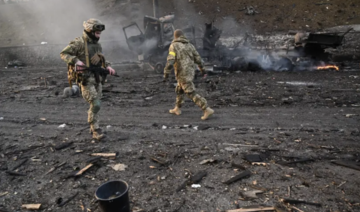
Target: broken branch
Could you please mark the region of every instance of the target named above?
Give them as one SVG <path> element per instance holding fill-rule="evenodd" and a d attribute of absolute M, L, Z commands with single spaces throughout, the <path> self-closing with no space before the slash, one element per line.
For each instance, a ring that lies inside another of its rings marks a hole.
<path fill-rule="evenodd" d="M 232 183 L 242 179 L 250 176 L 251 174 L 252 173 L 248 170 L 245 171 L 234 177 L 233 177 L 227 181 L 223 182 L 223 183 L 228 185 Z"/>
<path fill-rule="evenodd" d="M 166 164 L 167 166 L 168 162 L 155 157 L 150 157 L 151 160 L 165 166 Z"/>
<path fill-rule="evenodd" d="M 260 207 L 256 208 L 254 208 L 242 209 L 228 210 L 225 212 L 251 212 L 266 211 L 274 211 L 277 209 L 274 207 Z"/>
<path fill-rule="evenodd" d="M 91 156 L 95 156 L 106 157 L 116 157 L 117 155 L 117 153 L 92 153 Z"/>
<path fill-rule="evenodd" d="M 39 210 L 41 206 L 41 204 L 23 204 L 21 207 L 21 208 L 29 210 Z"/>
<path fill-rule="evenodd" d="M 81 175 L 93 166 L 92 162 L 91 164 L 88 165 L 75 174 L 75 176 L 80 176 Z"/>
<path fill-rule="evenodd" d="M 298 208 L 294 206 L 290 206 L 291 208 L 298 211 L 299 212 L 303 212 L 305 211 L 301 210 Z"/>
<path fill-rule="evenodd" d="M 2 192 L 4 193 L 0 193 L 0 197 L 7 195 L 9 192 Z"/>
<path fill-rule="evenodd" d="M 58 168 L 59 168 L 67 163 L 65 162 L 62 163 L 50 169 L 45 175 L 46 175 L 54 171 Z"/>
<path fill-rule="evenodd" d="M 79 192 L 76 192 L 73 196 L 69 197 L 66 201 L 62 202 L 59 204 L 58 203 L 58 207 L 61 207 L 65 205 L 72 200 L 77 196 Z"/>

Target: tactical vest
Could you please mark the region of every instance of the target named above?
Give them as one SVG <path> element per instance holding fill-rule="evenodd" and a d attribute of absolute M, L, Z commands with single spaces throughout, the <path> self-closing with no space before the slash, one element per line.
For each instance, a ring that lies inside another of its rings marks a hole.
<path fill-rule="evenodd" d="M 83 53 L 77 56 L 79 60 L 84 62 L 87 66 L 92 67 L 101 67 L 105 68 L 105 59 L 103 56 L 101 59 L 97 64 L 92 64 L 90 60 L 96 53 L 101 53 L 101 44 L 97 43 L 88 42 L 86 38 L 83 35 L 82 39 L 84 43 L 84 44 L 81 48 Z M 76 84 L 81 85 L 79 84 L 86 85 L 87 81 L 87 79 L 93 75 L 92 73 L 88 72 L 81 73 L 81 74 L 75 71 L 74 70 L 74 66 L 70 65 L 68 67 L 68 79 L 70 87 L 72 87 L 72 83 L 74 80 Z M 100 76 L 101 78 L 100 80 L 103 85 L 107 76 Z M 87 52 L 86 49 L 85 42 L 87 42 Z M 86 55 L 88 50 L 88 56 Z"/>
<path fill-rule="evenodd" d="M 101 53 L 101 47 L 99 43 L 95 43 L 87 42 L 88 47 L 89 59 L 91 59 L 95 54 L 99 52 Z M 79 60 L 83 61 L 85 64 L 86 58 L 86 52 L 84 49 L 84 54 L 78 56 Z M 92 64 L 91 62 L 89 63 L 90 67 L 97 66 L 95 67 L 99 67 L 103 65 L 102 62 L 100 62 L 97 64 Z M 85 43 L 85 39 L 83 37 L 83 39 Z M 85 50 L 85 46 L 84 44 L 84 48 Z"/>

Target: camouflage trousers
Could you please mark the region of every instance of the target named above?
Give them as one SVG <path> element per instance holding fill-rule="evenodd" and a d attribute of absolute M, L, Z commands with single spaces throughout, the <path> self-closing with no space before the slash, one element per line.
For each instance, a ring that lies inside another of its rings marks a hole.
<path fill-rule="evenodd" d="M 203 97 L 196 93 L 195 87 L 193 82 L 191 81 L 187 81 L 185 82 L 178 82 L 175 91 L 177 95 L 176 100 L 176 106 L 180 108 L 184 102 L 184 96 L 185 94 L 198 106 L 203 110 L 204 110 L 208 107 L 207 102 L 207 100 Z"/>
<path fill-rule="evenodd" d="M 82 85 L 81 86 L 82 95 L 85 100 L 90 104 L 90 107 L 88 111 L 88 122 L 90 125 L 91 130 L 93 131 L 100 128 L 99 125 L 99 117 L 98 113 L 100 109 L 101 105 L 102 89 L 102 85 L 101 83 L 97 84 L 94 77 L 90 77 L 87 81 L 86 86 Z"/>

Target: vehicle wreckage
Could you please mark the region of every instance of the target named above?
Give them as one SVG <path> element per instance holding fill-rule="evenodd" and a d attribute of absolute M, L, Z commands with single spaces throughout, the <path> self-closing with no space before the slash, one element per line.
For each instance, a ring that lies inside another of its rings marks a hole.
<path fill-rule="evenodd" d="M 197 40 L 194 26 L 187 27 L 182 29 L 186 36 L 195 47 L 203 59 L 207 67 L 207 71 L 215 73 L 225 71 L 247 70 L 251 71 L 264 70 L 269 71 L 273 70 L 278 71 L 306 70 L 319 69 L 339 69 L 331 60 L 331 54 L 325 50 L 331 48 L 336 48 L 341 46 L 345 35 L 353 29 L 349 29 L 344 34 L 334 33 L 313 33 L 289 32 L 294 36 L 291 43 L 284 47 L 279 48 L 270 46 L 266 44 L 262 46 L 251 44 L 252 35 L 247 34 L 242 38 L 243 46 L 237 45 L 231 48 L 221 44 L 220 39 L 222 34 L 222 30 L 215 27 L 214 23 L 205 24 L 204 33 L 200 43 L 196 43 Z M 138 59 L 142 64 L 147 64 L 157 73 L 162 73 L 165 66 L 169 47 L 173 39 L 174 25 L 175 15 L 171 14 L 160 18 L 145 16 L 143 23 L 144 32 L 143 33 L 137 23 L 133 23 L 123 28 L 125 36 L 129 49 L 138 55 Z"/>

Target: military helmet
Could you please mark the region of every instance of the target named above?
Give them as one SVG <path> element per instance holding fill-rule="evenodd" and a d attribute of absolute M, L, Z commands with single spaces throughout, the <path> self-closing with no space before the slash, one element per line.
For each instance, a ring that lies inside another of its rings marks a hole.
<path fill-rule="evenodd" d="M 105 26 L 100 20 L 91 18 L 92 19 L 90 19 L 86 21 L 85 20 L 83 24 L 85 31 L 89 32 L 100 31 L 101 31 L 105 30 Z"/>

